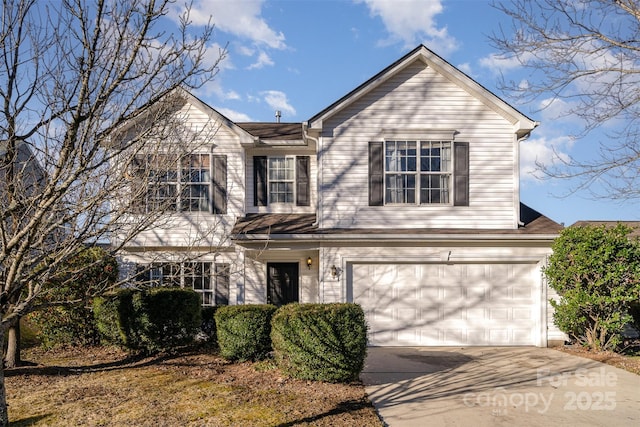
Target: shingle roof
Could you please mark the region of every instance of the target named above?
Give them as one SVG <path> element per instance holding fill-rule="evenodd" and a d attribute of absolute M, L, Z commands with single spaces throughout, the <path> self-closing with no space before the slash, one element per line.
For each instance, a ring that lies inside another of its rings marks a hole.
<path fill-rule="evenodd" d="M 317 229 L 315 214 L 250 214 L 238 220 L 232 232 L 236 239 L 242 240 L 243 236 L 252 235 L 348 235 L 352 234 L 365 235 L 445 235 L 449 234 L 454 235 L 554 235 L 559 233 L 563 227 L 554 221 L 521 203 L 521 220 L 525 224 L 517 229 L 466 229 L 440 228 L 418 229 L 401 229 L 387 228 L 383 229 L 365 228 L 348 228 Z"/>
<path fill-rule="evenodd" d="M 602 225 L 610 227 L 615 227 L 619 222 L 633 229 L 629 236 L 640 237 L 640 221 L 596 221 L 582 220 L 578 221 L 571 225 L 573 227 L 587 226 L 591 225 L 596 226 L 600 226 Z"/>
<path fill-rule="evenodd" d="M 236 123 L 237 125 L 251 134 L 264 140 L 302 140 L 303 136 L 302 123 L 254 122 Z"/>

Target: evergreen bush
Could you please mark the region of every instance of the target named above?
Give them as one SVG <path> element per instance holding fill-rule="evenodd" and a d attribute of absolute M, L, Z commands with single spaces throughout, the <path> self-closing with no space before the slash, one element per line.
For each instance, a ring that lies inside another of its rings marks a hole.
<path fill-rule="evenodd" d="M 194 291 L 190 289 L 174 288 L 156 288 L 144 290 L 124 289 L 113 295 L 94 300 L 94 311 L 99 329 L 106 341 L 134 350 L 140 350 L 150 353 L 172 350 L 176 348 L 193 342 L 201 324 L 201 317 L 200 296 Z"/>
<path fill-rule="evenodd" d="M 338 303 L 334 304 L 292 304 L 281 307 L 273 317 L 271 338 L 278 367 L 294 378 L 332 382 L 349 382 L 357 379 L 364 366 L 367 344 L 367 329 L 363 310 L 359 305 L 350 303 Z"/>
<path fill-rule="evenodd" d="M 220 307 L 215 313 L 215 321 L 217 332 L 217 338 L 221 356 L 227 359 L 236 361 L 259 360 L 265 359 L 272 349 L 270 337 L 271 329 L 271 319 L 277 308 L 272 305 L 237 305 Z"/>
<path fill-rule="evenodd" d="M 35 306 L 35 311 L 28 315 L 29 322 L 35 326 L 38 340 L 46 347 L 52 347 L 58 345 L 99 345 L 100 335 L 94 320 L 92 309 L 92 299 L 114 285 L 117 280 L 118 272 L 116 259 L 101 248 L 94 247 L 83 250 L 65 262 L 44 286 Z"/>

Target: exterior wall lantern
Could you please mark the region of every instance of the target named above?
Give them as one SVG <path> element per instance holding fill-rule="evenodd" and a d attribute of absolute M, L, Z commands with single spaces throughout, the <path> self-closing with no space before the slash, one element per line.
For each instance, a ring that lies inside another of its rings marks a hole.
<path fill-rule="evenodd" d="M 330 267 L 330 269 L 331 277 L 335 279 L 338 275 L 338 269 L 335 265 L 335 264 Z"/>
<path fill-rule="evenodd" d="M 311 257 L 308 257 L 306 261 L 307 266 L 309 270 L 310 270 L 313 261 Z"/>

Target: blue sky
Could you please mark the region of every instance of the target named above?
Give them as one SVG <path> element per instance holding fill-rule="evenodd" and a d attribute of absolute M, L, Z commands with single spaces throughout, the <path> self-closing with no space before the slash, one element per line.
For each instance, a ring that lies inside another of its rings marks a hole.
<path fill-rule="evenodd" d="M 282 111 L 282 121 L 305 121 L 417 46 L 422 43 L 449 62 L 541 124 L 521 146 L 521 201 L 557 221 L 569 225 L 579 220 L 639 220 L 637 204 L 620 204 L 605 200 L 593 200 L 588 192 L 569 194 L 575 183 L 565 180 L 541 180 L 536 177 L 535 162 L 550 163 L 555 155 L 587 158 L 596 157 L 599 134 L 575 142 L 569 137 L 581 124 L 575 117 L 562 117 L 562 102 L 540 109 L 541 104 L 519 105 L 496 89 L 500 74 L 516 80 L 526 78 L 526 72 L 512 62 L 500 59 L 487 38 L 500 24 L 509 27 L 509 19 L 484 0 L 199 0 L 194 2 L 192 17 L 194 25 L 204 24 L 211 16 L 216 28 L 209 53 L 212 61 L 217 57 L 220 47 L 227 46 L 228 53 L 215 80 L 195 93 L 214 108 L 235 121 L 273 121 L 276 109 Z"/>

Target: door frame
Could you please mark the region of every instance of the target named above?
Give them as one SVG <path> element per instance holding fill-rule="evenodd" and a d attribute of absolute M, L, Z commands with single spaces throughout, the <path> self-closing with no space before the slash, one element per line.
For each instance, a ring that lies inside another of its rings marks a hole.
<path fill-rule="evenodd" d="M 275 304 L 271 299 L 272 280 L 271 269 L 273 268 L 277 269 L 280 268 L 292 270 L 291 278 L 294 282 L 291 287 L 290 292 L 286 296 L 286 302 L 282 305 L 293 302 L 299 302 L 300 292 L 300 262 L 293 262 L 277 261 L 275 262 L 266 262 L 266 269 L 267 282 L 266 291 L 266 300 L 268 304 Z"/>

